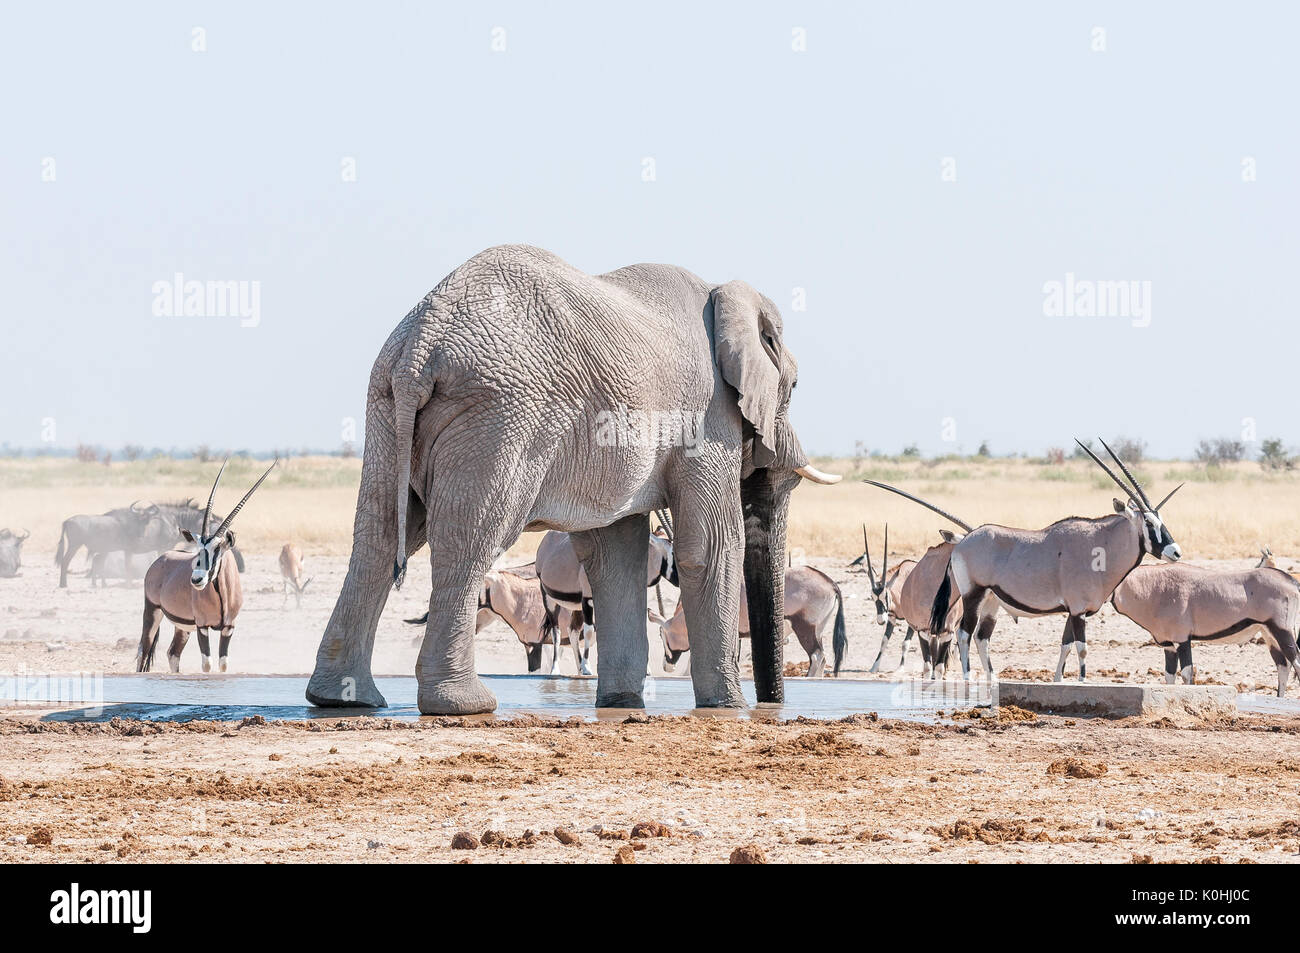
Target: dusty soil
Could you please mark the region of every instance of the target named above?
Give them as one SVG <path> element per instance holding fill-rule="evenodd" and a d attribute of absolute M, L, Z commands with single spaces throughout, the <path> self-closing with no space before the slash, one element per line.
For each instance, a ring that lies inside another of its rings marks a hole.
<path fill-rule="evenodd" d="M 121 583 L 93 591 L 84 576 L 70 576 L 68 589 L 59 590 L 51 552 L 27 551 L 21 577 L 0 580 L 0 672 L 132 672 L 140 633 L 141 585 Z M 283 596 L 276 555 L 249 554 L 243 581 L 246 602 L 231 647 L 231 672 L 264 674 L 307 674 L 313 669 L 316 649 L 346 574 L 346 557 L 307 553 L 306 571 L 313 578 L 299 608 Z M 1089 671 L 1093 680 L 1163 682 L 1164 655 L 1141 629 L 1106 606 L 1088 623 Z M 427 561 L 413 560 L 404 589 L 391 593 L 377 636 L 373 667 L 374 674 L 413 675 L 422 629 L 402 622 L 426 611 L 429 588 Z M 1003 615 L 992 640 L 993 661 L 1005 677 L 1049 679 L 1055 667 L 1064 619 L 1056 616 L 1014 622 Z M 843 568 L 844 559 L 807 559 L 839 582 L 844 592 L 849 648 L 844 674 L 865 677 L 879 649 L 884 629 L 876 624 L 866 574 Z M 1268 694 L 1276 690 L 1276 671 L 1263 645 L 1196 645 L 1198 681 Z M 526 673 L 524 650 L 510 629 L 498 621 L 479 634 L 476 645 L 478 671 L 487 674 Z M 897 631 L 879 678 L 903 678 L 921 672 L 920 652 L 913 643 L 902 671 L 896 671 L 904 633 Z M 791 674 L 807 672 L 807 658 L 792 635 L 787 639 L 786 658 Z M 662 654 L 657 626 L 648 625 L 652 673 L 660 673 Z M 183 656 L 182 671 L 198 671 L 198 644 L 192 637 Z M 558 671 L 576 675 L 572 654 L 564 649 Z M 166 624 L 157 660 L 164 669 L 171 628 Z M 665 604 L 670 613 L 677 600 L 676 590 L 664 583 Z M 1246 560 L 1204 562 L 1230 569 L 1254 564 Z M 1077 662 L 1072 654 L 1066 673 L 1077 673 Z M 961 677 L 954 657 L 948 677 Z M 742 662 L 747 665 L 748 643 L 742 642 Z M 825 645 L 830 669 L 829 632 Z"/>
<path fill-rule="evenodd" d="M 946 727 L 876 721 L 867 715 L 836 723 L 673 718 L 610 723 L 389 723 L 365 719 L 293 724 L 44 724 L 28 713 L 9 712 L 0 725 L 0 861 L 329 861 L 613 862 L 618 851 L 638 862 L 726 862 L 736 848 L 757 846 L 770 862 L 797 861 L 1281 862 L 1300 853 L 1300 722 L 1231 718 L 1213 726 L 1177 726 L 1167 720 L 1086 721 L 961 719 Z"/>

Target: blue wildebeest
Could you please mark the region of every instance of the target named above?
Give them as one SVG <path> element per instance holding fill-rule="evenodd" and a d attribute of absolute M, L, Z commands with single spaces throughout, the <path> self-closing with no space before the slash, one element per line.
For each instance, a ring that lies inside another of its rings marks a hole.
<path fill-rule="evenodd" d="M 9 578 L 16 576 L 21 564 L 21 548 L 24 541 L 30 536 L 30 532 L 24 530 L 21 537 L 8 529 L 2 529 L 0 533 L 0 577 Z"/>
<path fill-rule="evenodd" d="M 121 553 L 125 556 L 169 550 L 182 539 L 183 530 L 194 534 L 200 532 L 205 510 L 190 500 L 163 504 L 137 502 L 128 507 L 114 509 L 100 515 L 76 515 L 64 521 L 54 561 L 60 568 L 60 588 L 66 588 L 68 568 L 77 552 L 84 546 L 91 561 L 100 553 Z M 233 553 L 238 571 L 245 569 L 242 554 L 236 549 Z M 221 515 L 213 514 L 213 519 L 222 520 Z"/>

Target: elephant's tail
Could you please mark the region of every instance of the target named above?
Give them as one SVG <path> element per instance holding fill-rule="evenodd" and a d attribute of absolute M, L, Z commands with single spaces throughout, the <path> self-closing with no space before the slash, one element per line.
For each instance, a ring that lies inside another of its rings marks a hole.
<path fill-rule="evenodd" d="M 843 598 L 839 585 L 832 582 L 834 586 L 837 607 L 833 631 L 834 676 L 838 676 L 842 662 L 847 651 L 848 643 L 845 621 Z"/>
<path fill-rule="evenodd" d="M 407 564 L 406 539 L 406 525 L 411 473 L 411 461 L 413 450 L 413 433 L 417 399 L 407 388 L 394 385 L 396 472 L 396 509 L 397 521 L 396 555 L 393 572 L 393 586 L 399 589 L 403 583 Z"/>

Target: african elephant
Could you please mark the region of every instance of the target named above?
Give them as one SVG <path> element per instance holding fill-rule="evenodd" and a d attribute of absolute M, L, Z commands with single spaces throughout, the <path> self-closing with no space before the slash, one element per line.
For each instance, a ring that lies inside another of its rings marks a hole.
<path fill-rule="evenodd" d="M 398 323 L 373 365 L 368 387 L 363 467 L 348 574 L 318 651 L 306 698 L 322 706 L 384 706 L 369 669 L 375 633 L 390 587 L 401 584 L 408 558 L 429 543 L 432 584 L 426 633 L 416 662 L 419 710 L 436 715 L 494 711 L 497 700 L 476 675 L 473 644 L 478 595 L 491 563 L 526 530 L 570 531 L 591 584 L 602 645 L 596 705 L 640 708 L 648 658 L 644 578 L 650 511 L 669 506 L 675 522 L 675 551 L 694 655 L 695 702 L 702 707 L 742 707 L 737 626 L 741 577 L 746 581 L 758 701 L 782 701 L 782 630 L 788 496 L 802 477 L 826 484 L 840 479 L 812 468 L 787 418 L 797 367 L 782 339 L 782 320 L 776 305 L 742 281 L 713 285 L 678 267 L 643 263 L 594 277 L 535 247 L 503 246 L 485 250 L 454 270 Z"/>

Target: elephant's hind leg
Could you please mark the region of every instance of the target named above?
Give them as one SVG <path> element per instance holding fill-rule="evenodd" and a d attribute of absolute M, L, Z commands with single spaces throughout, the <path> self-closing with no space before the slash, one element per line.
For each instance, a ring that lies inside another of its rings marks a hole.
<path fill-rule="evenodd" d="M 596 707 L 619 708 L 643 708 L 644 704 L 642 692 L 649 659 L 649 645 L 645 623 L 646 612 L 645 597 L 646 542 L 649 533 L 649 514 L 633 514 L 603 528 L 572 534 L 574 549 L 585 569 L 592 589 L 601 641 Z"/>
<path fill-rule="evenodd" d="M 497 707 L 497 700 L 478 677 L 475 666 L 474 641 L 478 600 L 485 574 L 497 556 L 517 537 L 526 517 L 510 501 L 499 494 L 490 499 L 482 499 L 482 488 L 449 479 L 432 485 L 426 514 L 431 565 L 431 591 L 425 636 L 416 662 L 419 710 L 425 714 L 464 715 L 491 712 Z M 467 482 L 471 475 L 463 473 L 457 475 Z M 468 508 L 465 500 L 475 500 Z"/>

